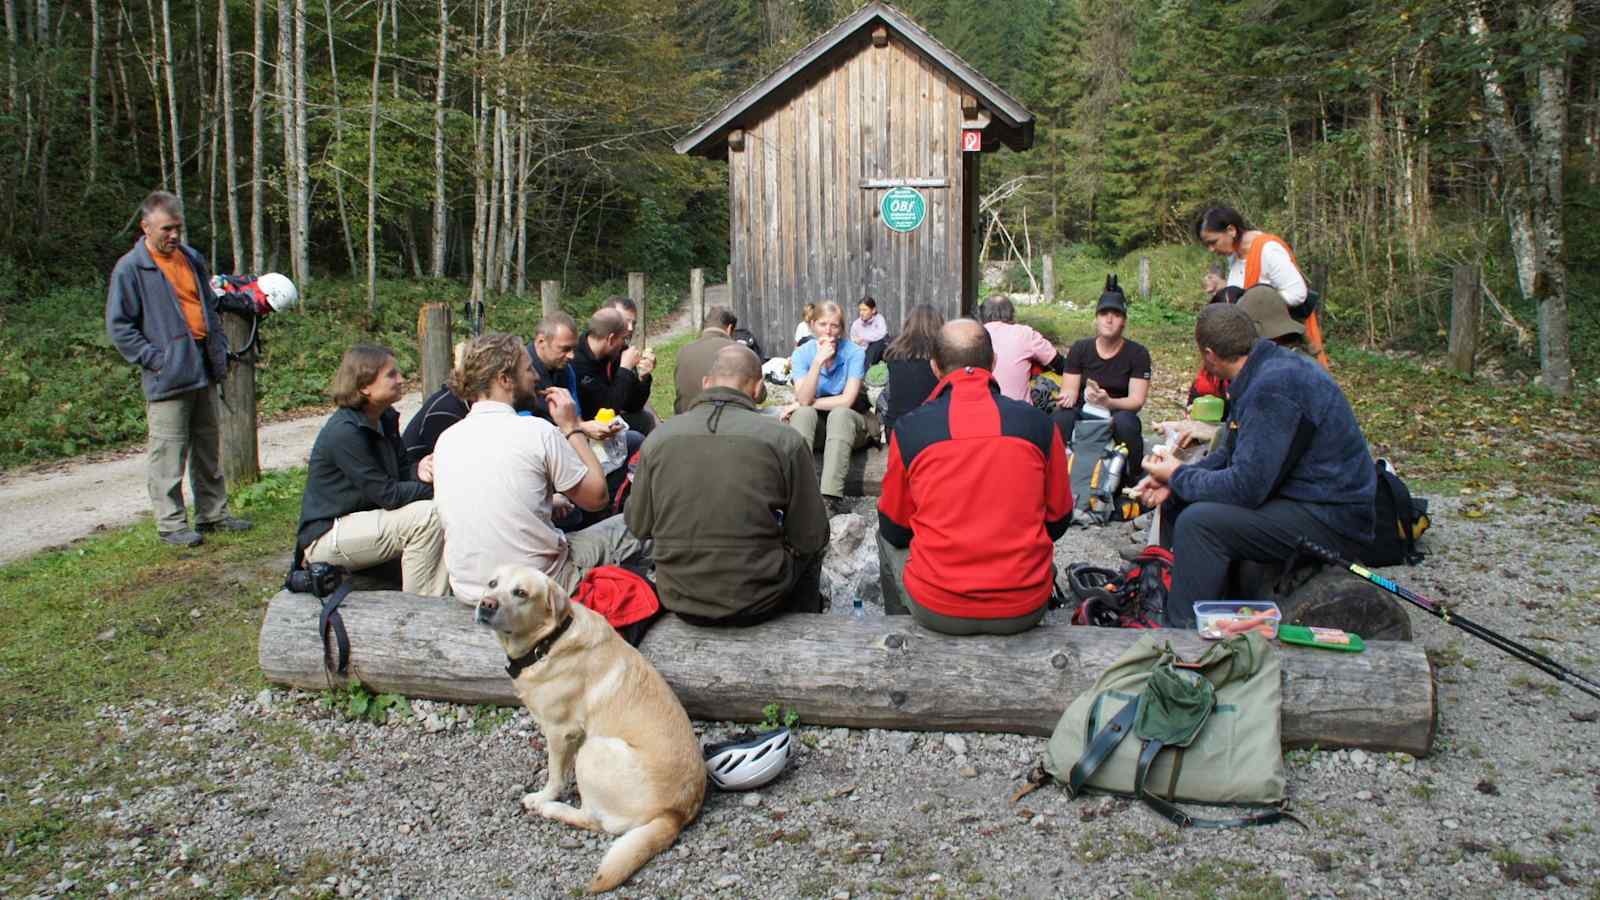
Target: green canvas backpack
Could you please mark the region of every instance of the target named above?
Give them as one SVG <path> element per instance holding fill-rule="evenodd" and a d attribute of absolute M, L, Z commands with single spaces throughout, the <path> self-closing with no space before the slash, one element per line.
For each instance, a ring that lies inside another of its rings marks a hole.
<path fill-rule="evenodd" d="M 1043 763 L 1044 771 L 1065 784 L 1073 797 L 1088 789 L 1136 797 L 1179 826 L 1228 827 L 1266 824 L 1293 817 L 1278 809 L 1245 818 L 1199 819 L 1174 806 L 1177 801 L 1238 805 L 1280 805 L 1286 797 L 1281 745 L 1281 671 L 1275 650 L 1261 635 L 1252 632 L 1211 645 L 1195 663 L 1183 661 L 1169 643 L 1145 634 L 1066 709 L 1049 741 Z"/>

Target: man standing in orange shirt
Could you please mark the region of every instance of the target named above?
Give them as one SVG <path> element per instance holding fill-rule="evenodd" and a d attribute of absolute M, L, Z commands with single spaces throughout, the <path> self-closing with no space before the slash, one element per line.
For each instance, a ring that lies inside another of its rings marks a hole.
<path fill-rule="evenodd" d="M 253 524 L 229 514 L 225 480 L 221 468 L 217 385 L 227 370 L 227 349 L 206 264 L 196 251 L 183 242 L 183 208 L 180 198 L 158 190 L 147 197 L 141 206 L 142 239 L 118 261 L 110 278 L 106 311 L 107 329 L 112 342 L 128 361 L 141 367 L 149 430 L 147 482 L 161 541 L 190 547 L 203 542 L 202 532 L 248 530 Z M 195 529 L 189 527 L 181 482 L 186 462 L 195 505 Z"/>

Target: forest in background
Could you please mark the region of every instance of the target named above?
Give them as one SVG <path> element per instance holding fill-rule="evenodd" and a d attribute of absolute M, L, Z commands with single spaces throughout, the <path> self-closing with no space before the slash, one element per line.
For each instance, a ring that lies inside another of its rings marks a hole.
<path fill-rule="evenodd" d="M 861 3 L 856 0 L 7 0 L 0 145 L 13 162 L 0 177 L 0 306 L 99 280 L 137 234 L 132 210 L 146 191 L 161 184 L 185 197 L 191 241 L 223 271 L 284 270 L 309 290 L 317 278 L 451 278 L 481 297 L 523 293 L 540 278 L 561 278 L 575 292 L 632 269 L 675 280 L 696 264 L 719 273 L 727 257 L 726 168 L 671 153 L 670 142 Z M 1514 368 L 1534 367 L 1558 394 L 1573 387 L 1572 351 L 1600 341 L 1600 58 L 1595 0 L 1304 0 L 905 0 L 899 6 L 1038 115 L 1037 143 L 1027 154 L 998 153 L 984 168 L 985 188 L 1011 187 L 993 208 L 1013 228 L 1026 214 L 1033 250 L 1108 260 L 1161 244 L 1189 241 L 1193 213 L 1211 201 L 1227 202 L 1292 243 L 1303 266 L 1324 273 L 1330 320 L 1341 339 L 1434 352 L 1443 347 L 1452 266 L 1477 265 L 1497 303 L 1485 309 L 1490 340 Z M 1578 350 L 1579 377 L 1595 377 L 1592 351 Z"/>

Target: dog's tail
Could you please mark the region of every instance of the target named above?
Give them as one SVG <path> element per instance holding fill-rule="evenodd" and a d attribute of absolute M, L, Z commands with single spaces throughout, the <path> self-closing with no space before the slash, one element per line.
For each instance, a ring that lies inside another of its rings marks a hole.
<path fill-rule="evenodd" d="M 612 844 L 603 857 L 588 889 L 591 894 L 609 891 L 626 882 L 635 872 L 656 855 L 672 845 L 684 825 L 682 819 L 676 812 L 665 812 L 650 821 L 626 832 Z"/>

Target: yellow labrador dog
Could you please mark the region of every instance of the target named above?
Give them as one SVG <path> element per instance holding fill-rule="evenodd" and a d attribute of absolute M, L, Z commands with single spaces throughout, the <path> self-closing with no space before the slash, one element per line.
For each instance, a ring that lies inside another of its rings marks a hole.
<path fill-rule="evenodd" d="M 548 777 L 544 788 L 521 798 L 524 808 L 578 828 L 622 836 L 607 850 L 588 888 L 591 893 L 610 891 L 674 842 L 680 831 L 697 817 L 704 799 L 706 776 L 702 755 L 686 712 L 660 674 L 597 613 L 570 601 L 565 591 L 535 568 L 507 565 L 497 569 L 476 609 L 477 622 L 494 629 L 507 655 L 516 693 L 538 722 L 548 747 Z M 574 770 L 582 808 L 559 801 Z"/>

